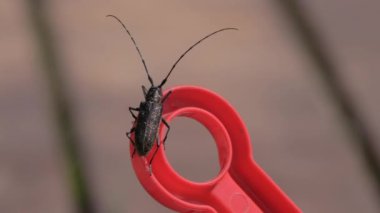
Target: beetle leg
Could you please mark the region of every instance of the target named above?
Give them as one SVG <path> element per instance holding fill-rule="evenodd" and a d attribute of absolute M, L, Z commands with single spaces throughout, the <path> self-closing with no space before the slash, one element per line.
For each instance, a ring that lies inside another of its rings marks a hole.
<path fill-rule="evenodd" d="M 131 114 L 134 119 L 137 119 L 137 116 L 131 111 L 138 111 L 141 109 L 137 108 L 129 107 L 129 110 Z"/>
<path fill-rule="evenodd" d="M 152 174 L 152 164 L 153 160 L 159 149 L 159 143 L 157 143 L 157 146 L 155 151 L 152 156 L 152 157 L 149 162 L 149 170 L 151 176 Z"/>
<path fill-rule="evenodd" d="M 135 142 L 131 139 L 130 134 L 134 132 L 135 132 L 135 127 L 132 127 L 130 131 L 128 132 L 126 132 L 126 136 L 129 138 L 133 145 L 135 145 Z"/>
<path fill-rule="evenodd" d="M 131 132 L 126 132 L 126 136 L 128 137 L 134 148 L 134 150 L 133 150 L 131 158 L 133 158 L 135 154 L 136 150 L 135 145 L 135 143 L 130 136 L 130 134 L 134 132 L 135 131 L 135 127 L 132 127 L 130 131 Z"/>
<path fill-rule="evenodd" d="M 163 102 L 169 97 L 172 92 L 172 90 L 170 90 L 163 98 L 161 102 L 161 103 L 165 103 Z"/>
<path fill-rule="evenodd" d="M 127 137 L 133 145 L 135 144 L 133 140 L 132 140 L 130 136 L 131 132 L 126 132 L 126 135 Z"/>
<path fill-rule="evenodd" d="M 157 144 L 156 149 L 152 156 L 152 157 L 149 162 L 149 170 L 151 176 L 152 173 L 152 165 L 151 165 L 155 156 L 159 149 L 160 145 L 160 136 L 158 132 L 157 135 L 156 142 Z"/>
<path fill-rule="evenodd" d="M 170 130 L 170 127 L 166 120 L 163 118 L 162 119 L 163 124 L 167 127 L 167 129 L 163 142 L 164 148 L 165 150 L 165 144 L 168 134 Z"/>
<path fill-rule="evenodd" d="M 161 143 L 160 142 L 160 135 L 158 130 L 156 138 L 157 147 L 159 147 Z"/>
<path fill-rule="evenodd" d="M 133 149 L 135 150 L 133 150 L 131 158 L 133 159 L 134 156 L 136 152 L 136 148 Z"/>

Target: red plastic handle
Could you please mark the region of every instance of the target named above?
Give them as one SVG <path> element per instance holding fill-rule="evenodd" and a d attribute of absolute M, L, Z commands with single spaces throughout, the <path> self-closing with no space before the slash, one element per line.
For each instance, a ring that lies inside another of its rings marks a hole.
<path fill-rule="evenodd" d="M 198 87 L 188 86 L 182 86 L 171 89 L 172 93 L 164 104 L 164 115 L 169 123 L 175 117 L 184 116 L 197 120 L 209 130 L 217 144 L 221 169 L 217 177 L 207 182 L 198 183 L 187 180 L 178 174 L 170 165 L 161 146 L 152 164 L 153 174 L 149 175 L 147 161 L 151 158 L 152 152 L 146 158 L 135 155 L 132 161 L 135 172 L 144 188 L 157 200 L 169 208 L 182 212 L 301 212 L 299 208 L 294 204 L 256 163 L 252 158 L 250 141 L 248 133 L 241 119 L 235 110 L 223 98 L 212 92 Z M 161 125 L 161 137 L 164 130 Z M 131 144 L 131 153 L 134 148 Z"/>

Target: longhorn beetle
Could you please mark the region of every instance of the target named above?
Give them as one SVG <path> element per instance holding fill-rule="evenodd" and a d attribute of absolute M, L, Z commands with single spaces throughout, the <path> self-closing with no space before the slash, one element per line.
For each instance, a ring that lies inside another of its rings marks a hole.
<path fill-rule="evenodd" d="M 170 127 L 165 119 L 162 118 L 163 104 L 167 98 L 168 98 L 172 91 L 169 91 L 164 97 L 162 91 L 162 87 L 166 82 L 168 78 L 180 60 L 194 47 L 209 37 L 220 32 L 227 30 L 239 30 L 236 28 L 223 28 L 209 34 L 198 41 L 188 48 L 176 61 L 166 76 L 158 86 L 155 85 L 148 71 L 146 64 L 138 47 L 133 37 L 122 21 L 114 15 L 107 15 L 107 17 L 111 17 L 117 20 L 122 26 L 132 41 L 139 55 L 142 62 L 149 81 L 151 85 L 148 91 L 143 84 L 142 88 L 145 99 L 145 101 L 141 102 L 138 108 L 129 107 L 129 110 L 132 116 L 135 120 L 135 124 L 126 135 L 129 139 L 135 148 L 132 154 L 132 159 L 137 149 L 137 154 L 140 156 L 146 156 L 152 148 L 155 140 L 157 144 L 157 148 L 153 154 L 149 162 L 149 170 L 151 174 L 151 165 L 160 145 L 159 128 L 161 121 L 167 127 L 167 131 L 163 141 L 164 146 L 167 138 Z M 135 141 L 130 137 L 130 133 L 135 133 Z M 138 112 L 137 116 L 132 112 L 134 111 Z"/>

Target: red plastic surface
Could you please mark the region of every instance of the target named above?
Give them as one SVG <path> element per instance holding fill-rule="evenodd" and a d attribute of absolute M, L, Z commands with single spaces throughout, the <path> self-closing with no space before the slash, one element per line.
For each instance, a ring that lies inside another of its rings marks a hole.
<path fill-rule="evenodd" d="M 148 164 L 153 152 L 152 150 L 147 157 L 134 156 L 132 160 L 133 167 L 140 182 L 152 197 L 167 207 L 180 212 L 298 212 L 302 212 L 255 162 L 251 153 L 252 148 L 249 135 L 240 117 L 230 104 L 217 94 L 199 87 L 189 86 L 181 86 L 170 89 L 172 93 L 164 104 L 164 116 L 169 123 L 174 117 L 183 116 L 192 118 L 204 125 L 211 133 L 217 145 L 221 170 L 215 178 L 207 182 L 199 183 L 188 180 L 179 175 L 171 166 L 166 158 L 163 146 L 160 147 L 152 164 L 153 175 L 149 175 Z M 165 128 L 161 125 L 161 141 L 164 134 Z M 131 154 L 134 149 L 131 144 Z"/>

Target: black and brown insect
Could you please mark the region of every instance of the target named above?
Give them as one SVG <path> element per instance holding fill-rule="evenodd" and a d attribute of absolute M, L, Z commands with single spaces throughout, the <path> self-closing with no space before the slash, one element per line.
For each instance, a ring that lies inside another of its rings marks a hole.
<path fill-rule="evenodd" d="M 125 133 L 133 145 L 135 149 L 132 154 L 132 159 L 136 151 L 139 156 L 146 156 L 152 148 L 155 141 L 157 144 L 157 148 L 153 154 L 149 162 L 149 168 L 151 173 L 151 165 L 160 145 L 159 128 L 161 121 L 167 128 L 167 130 L 163 142 L 164 146 L 170 129 L 170 127 L 167 122 L 162 116 L 163 108 L 163 104 L 170 95 L 171 91 L 168 92 L 166 96 L 163 96 L 162 89 L 163 85 L 166 83 L 168 78 L 180 60 L 194 47 L 209 37 L 220 32 L 227 30 L 239 30 L 236 28 L 225 28 L 212 32 L 195 43 L 191 46 L 177 59 L 166 76 L 159 85 L 155 85 L 149 73 L 144 59 L 133 37 L 122 21 L 114 15 L 107 15 L 107 17 L 111 17 L 117 20 L 122 26 L 132 41 L 139 55 L 142 62 L 149 81 L 151 85 L 148 91 L 143 84 L 142 88 L 145 99 L 145 101 L 140 102 L 140 106 L 136 108 L 130 107 L 128 108 L 132 116 L 135 120 L 135 124 L 128 133 Z M 130 136 L 131 132 L 135 134 L 134 141 Z M 137 116 L 132 112 L 134 111 L 138 112 Z"/>

